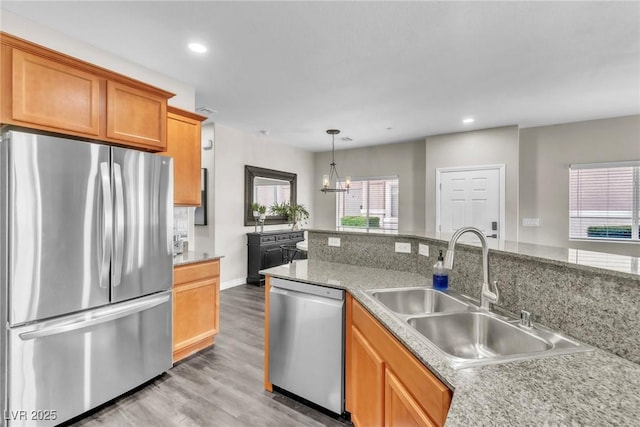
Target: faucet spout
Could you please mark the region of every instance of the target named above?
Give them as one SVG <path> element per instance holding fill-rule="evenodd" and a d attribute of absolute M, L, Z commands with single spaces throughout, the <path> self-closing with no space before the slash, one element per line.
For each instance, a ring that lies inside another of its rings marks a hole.
<path fill-rule="evenodd" d="M 474 234 L 479 237 L 482 247 L 482 257 L 483 279 L 480 302 L 481 309 L 490 310 L 492 304 L 498 303 L 499 295 L 497 282 L 492 283 L 494 289 L 492 292 L 489 280 L 488 246 L 485 234 L 480 229 L 473 227 L 462 227 L 456 231 L 450 239 L 446 255 L 443 263 L 445 268 L 452 270 L 454 265 L 455 250 L 455 246 L 460 237 L 467 232 Z"/>

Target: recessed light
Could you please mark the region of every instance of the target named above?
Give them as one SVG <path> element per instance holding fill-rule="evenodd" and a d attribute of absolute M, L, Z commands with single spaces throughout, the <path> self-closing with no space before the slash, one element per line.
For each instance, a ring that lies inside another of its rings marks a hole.
<path fill-rule="evenodd" d="M 206 46 L 203 45 L 199 43 L 189 43 L 188 46 L 191 51 L 198 53 L 205 53 L 207 50 Z"/>
<path fill-rule="evenodd" d="M 474 122 L 476 120 L 473 118 L 466 118 L 461 121 L 465 124 L 469 124 Z"/>

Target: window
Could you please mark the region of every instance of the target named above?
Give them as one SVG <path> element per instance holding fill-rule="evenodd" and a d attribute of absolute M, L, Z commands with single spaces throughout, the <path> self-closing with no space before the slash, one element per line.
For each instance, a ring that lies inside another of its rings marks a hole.
<path fill-rule="evenodd" d="M 392 230 L 398 230 L 399 202 L 399 191 L 398 176 L 394 177 L 379 177 L 355 179 L 351 181 L 349 193 L 336 193 L 336 226 L 342 228 Z"/>
<path fill-rule="evenodd" d="M 570 239 L 632 241 L 636 242 L 640 241 L 639 223 L 640 219 L 640 161 L 615 163 L 571 165 L 570 170 L 570 220 L 569 235 Z"/>

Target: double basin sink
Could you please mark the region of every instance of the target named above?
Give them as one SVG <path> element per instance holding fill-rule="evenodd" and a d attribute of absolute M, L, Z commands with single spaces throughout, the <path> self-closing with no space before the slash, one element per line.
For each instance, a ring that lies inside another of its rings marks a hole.
<path fill-rule="evenodd" d="M 438 352 L 447 363 L 454 368 L 460 368 L 498 363 L 592 350 L 590 346 L 572 340 L 556 332 L 536 324 L 535 326 L 522 326 L 518 320 L 481 309 L 468 298 L 451 290 L 440 291 L 427 287 L 414 287 L 371 290 L 366 291 L 378 303 L 395 316 L 408 324 L 417 336 Z"/>

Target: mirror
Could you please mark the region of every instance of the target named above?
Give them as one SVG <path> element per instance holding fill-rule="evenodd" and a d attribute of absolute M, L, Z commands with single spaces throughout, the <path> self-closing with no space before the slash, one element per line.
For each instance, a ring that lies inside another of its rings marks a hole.
<path fill-rule="evenodd" d="M 257 203 L 267 207 L 267 213 L 265 225 L 282 224 L 287 224 L 287 218 L 283 216 L 272 215 L 269 211 L 270 206 L 276 203 L 288 202 L 292 204 L 296 204 L 297 183 L 297 174 L 245 165 L 245 226 L 255 225 L 255 218 L 253 217 L 252 204 Z"/>

